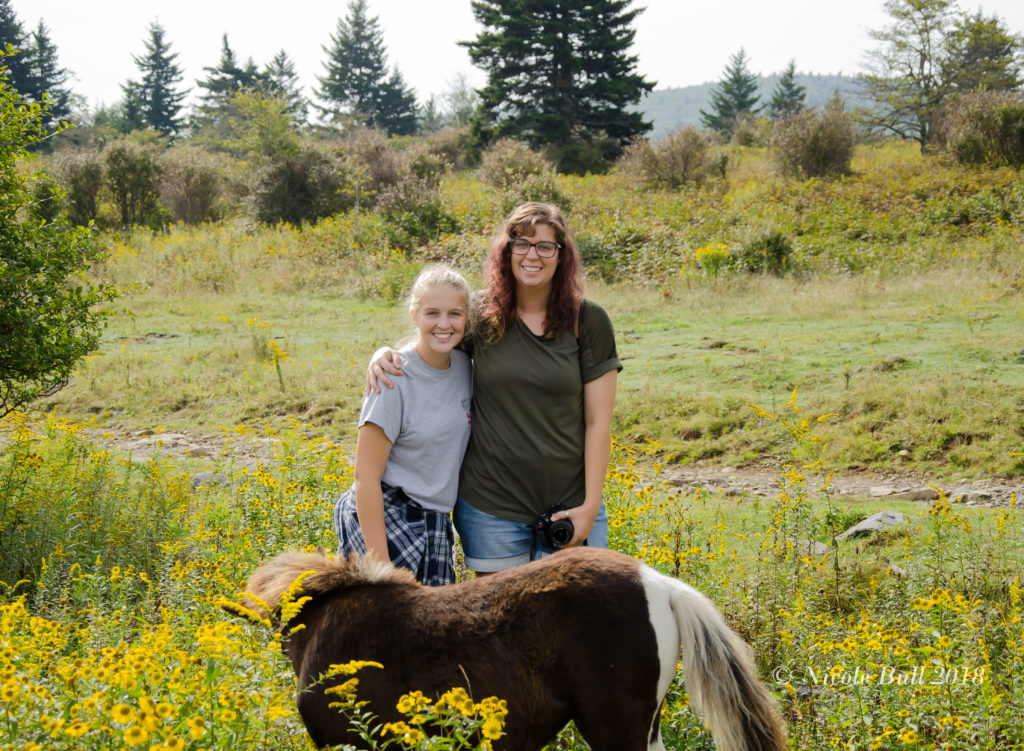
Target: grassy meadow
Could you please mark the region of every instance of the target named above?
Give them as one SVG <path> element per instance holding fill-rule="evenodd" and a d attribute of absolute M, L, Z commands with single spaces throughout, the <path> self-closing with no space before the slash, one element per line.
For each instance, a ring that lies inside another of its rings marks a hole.
<path fill-rule="evenodd" d="M 614 427 L 616 445 L 606 489 L 614 547 L 693 584 L 709 595 L 755 651 L 762 676 L 778 695 L 795 749 L 1004 749 L 1024 747 L 1024 626 L 1020 582 L 1024 561 L 1024 519 L 1017 507 L 971 508 L 952 502 L 841 501 L 809 480 L 852 469 L 913 472 L 943 487 L 965 477 L 1019 478 L 1024 468 L 1024 182 L 1011 170 L 970 171 L 922 156 L 909 144 L 861 146 L 850 178 L 798 182 L 781 179 L 761 149 L 734 149 L 727 180 L 696 190 L 640 192 L 621 174 L 557 179 L 589 270 L 588 294 L 610 310 L 623 362 Z M 294 707 L 294 679 L 272 629 L 233 618 L 221 609 L 260 560 L 292 547 L 334 546 L 330 504 L 351 480 L 351 452 L 366 360 L 374 349 L 410 333 L 401 296 L 425 260 L 449 260 L 473 279 L 508 198 L 465 173 L 447 176 L 440 195 L 460 226 L 409 255 L 392 249 L 375 213 L 347 213 L 305 228 L 259 226 L 241 216 L 218 224 L 109 235 L 110 257 L 97 275 L 123 289 L 103 345 L 62 392 L 0 423 L 0 749 L 310 749 Z M 410 725 L 389 735 L 398 748 L 485 748 L 495 729 L 485 705 L 454 701 L 432 708 L 412 697 Z M 658 474 L 665 465 L 697 462 L 774 468 L 778 491 L 764 498 L 671 488 Z M 140 430 L 219 440 L 213 456 L 187 456 L 169 449 L 143 461 L 118 446 Z M 681 680 L 662 714 L 667 747 L 711 749 L 709 737 L 687 709 Z M 734 260 L 776 232 L 790 243 L 789 271 L 779 277 L 738 272 Z M 907 512 L 909 523 L 867 539 L 835 541 L 835 534 L 882 508 Z M 414 719 L 424 714 L 473 719 L 465 740 L 417 738 Z M 570 727 L 552 748 L 585 748 Z M 828 556 L 808 553 L 809 539 L 835 548 Z"/>

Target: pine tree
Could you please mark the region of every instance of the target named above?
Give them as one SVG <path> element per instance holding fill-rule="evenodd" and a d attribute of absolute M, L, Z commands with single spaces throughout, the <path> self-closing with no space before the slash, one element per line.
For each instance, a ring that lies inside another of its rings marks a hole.
<path fill-rule="evenodd" d="M 416 132 L 418 125 L 417 103 L 414 92 L 407 86 L 400 72 L 395 67 L 381 90 L 377 111 L 371 119 L 371 124 L 391 135 L 410 135 Z"/>
<path fill-rule="evenodd" d="M 48 121 L 66 120 L 71 114 L 71 93 L 65 86 L 70 76 L 70 72 L 59 65 L 56 47 L 51 40 L 45 23 L 41 19 L 32 37 L 32 44 L 28 53 L 29 78 L 23 95 L 28 101 L 42 103 L 46 97 L 50 104 L 48 111 Z"/>
<path fill-rule="evenodd" d="M 22 25 L 11 5 L 10 0 L 0 0 L 0 52 L 9 47 L 17 52 L 5 57 L 3 62 L 6 67 L 4 75 L 7 85 L 20 94 L 26 95 L 31 77 L 28 52 L 31 45 L 31 40 Z"/>
<path fill-rule="evenodd" d="M 197 81 L 197 85 L 206 92 L 200 95 L 201 104 L 200 109 L 215 110 L 221 107 L 236 94 L 244 90 L 254 90 L 260 88 L 262 78 L 251 57 L 244 68 L 238 65 L 235 54 L 230 46 L 227 33 L 222 35 L 222 45 L 221 56 L 217 66 L 202 68 L 209 75 L 204 79 Z"/>
<path fill-rule="evenodd" d="M 796 84 L 796 76 L 795 61 L 791 60 L 789 64 L 780 77 L 770 100 L 767 105 L 770 118 L 774 121 L 799 112 L 804 108 L 806 97 L 806 87 Z"/>
<path fill-rule="evenodd" d="M 702 124 L 730 138 L 737 123 L 743 115 L 754 115 L 761 109 L 755 106 L 760 98 L 756 93 L 758 87 L 757 78 L 749 69 L 745 51 L 742 47 L 739 52 L 730 57 L 730 61 L 724 72 L 724 77 L 712 90 L 710 96 L 711 111 L 700 110 Z"/>
<path fill-rule="evenodd" d="M 379 128 L 390 134 L 412 132 L 415 128 L 415 98 L 396 69 L 388 76 L 386 61 L 386 52 L 377 17 L 368 17 L 366 0 L 351 0 L 347 18 L 338 20 L 336 33 L 331 36 L 331 46 L 323 48 L 328 57 L 325 63 L 326 75 L 318 78 L 320 86 L 317 96 L 328 105 L 321 110 L 326 114 L 351 116 L 367 125 Z"/>
<path fill-rule="evenodd" d="M 221 55 L 217 66 L 202 68 L 208 75 L 203 79 L 197 81 L 197 86 L 205 92 L 200 95 L 200 101 L 193 114 L 191 125 L 194 130 L 215 127 L 231 115 L 233 110 L 231 103 L 237 94 L 247 91 L 262 91 L 269 87 L 269 83 L 265 75 L 260 72 L 251 57 L 243 67 L 239 65 L 225 33 L 222 37 L 222 46 Z"/>
<path fill-rule="evenodd" d="M 114 119 L 116 128 L 123 133 L 129 133 L 136 130 L 142 130 L 148 126 L 144 111 L 143 97 L 140 84 L 133 81 L 129 81 L 121 86 L 123 98 Z"/>
<path fill-rule="evenodd" d="M 942 67 L 944 83 L 953 91 L 960 92 L 982 89 L 993 91 L 1011 91 L 1021 86 L 1024 43 L 1010 32 L 997 16 L 985 17 L 980 9 L 974 14 L 958 18 L 945 38 L 943 63 Z"/>
<path fill-rule="evenodd" d="M 287 111 L 297 125 L 304 124 L 308 117 L 308 103 L 302 92 L 297 73 L 293 62 L 285 51 L 281 50 L 272 59 L 263 70 L 263 76 L 267 83 L 269 93 L 284 100 L 287 105 Z"/>
<path fill-rule="evenodd" d="M 126 119 L 133 120 L 140 119 L 146 125 L 165 135 L 175 135 L 181 127 L 180 113 L 187 91 L 178 91 L 175 86 L 183 80 L 181 68 L 174 62 L 178 53 L 170 54 L 170 44 L 165 39 L 165 30 L 155 22 L 149 25 L 149 37 L 146 43 L 146 54 L 132 57 L 143 76 L 139 82 L 130 81 L 121 86 L 125 96 Z"/>
<path fill-rule="evenodd" d="M 510 136 L 519 138 L 536 147 L 551 145 L 562 147 L 581 143 L 606 142 L 610 145 L 608 157 L 613 157 L 635 136 L 650 130 L 650 125 L 633 107 L 654 85 L 635 72 L 637 56 L 629 54 L 635 35 L 632 24 L 640 10 L 629 10 L 630 0 L 551 0 L 542 3 L 519 0 L 474 0 L 472 7 L 477 21 L 484 27 L 473 41 L 464 43 L 474 64 L 488 74 L 487 84 L 480 92 L 480 106 L 472 129 L 481 144 L 494 137 Z"/>

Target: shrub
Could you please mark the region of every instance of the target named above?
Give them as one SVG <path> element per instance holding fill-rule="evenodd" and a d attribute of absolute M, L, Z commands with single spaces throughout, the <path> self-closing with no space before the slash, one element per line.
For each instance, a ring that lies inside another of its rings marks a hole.
<path fill-rule="evenodd" d="M 421 178 L 410 172 L 406 178 L 382 192 L 379 197 L 379 205 L 387 222 L 386 229 L 393 246 L 408 251 L 445 233 L 454 233 L 458 231 L 458 220 L 445 209 L 431 175 Z"/>
<path fill-rule="evenodd" d="M 715 177 L 724 177 L 726 158 L 717 152 L 714 136 L 690 126 L 685 126 L 654 142 L 645 139 L 637 140 L 629 146 L 620 162 L 621 170 L 647 188 L 679 189 L 687 184 L 698 186 Z"/>
<path fill-rule="evenodd" d="M 46 223 L 51 223 L 57 220 L 62 213 L 63 196 L 58 183 L 46 173 L 38 172 L 31 177 L 30 184 L 32 199 L 30 206 L 31 215 L 35 220 Z"/>
<path fill-rule="evenodd" d="M 315 221 L 356 205 L 359 192 L 359 170 L 316 144 L 307 144 L 296 154 L 280 154 L 264 159 L 256 173 L 252 193 L 255 214 L 260 221 L 267 223 L 286 222 L 295 225 Z"/>
<path fill-rule="evenodd" d="M 751 273 L 768 273 L 779 277 L 789 270 L 791 262 L 792 244 L 788 237 L 780 231 L 776 231 L 744 244 L 735 261 L 739 267 Z"/>
<path fill-rule="evenodd" d="M 784 175 L 801 178 L 820 177 L 849 174 L 855 143 L 854 123 L 839 100 L 833 100 L 824 111 L 819 111 L 812 108 L 793 114 L 777 122 L 771 140 L 771 145 L 777 167 Z"/>
<path fill-rule="evenodd" d="M 93 149 L 65 149 L 58 152 L 51 162 L 53 172 L 65 192 L 65 201 L 68 219 L 73 225 L 86 226 L 98 217 L 99 197 L 103 187 L 104 167 L 101 152 Z"/>
<path fill-rule="evenodd" d="M 557 166 L 557 170 L 563 174 L 585 175 L 589 173 L 604 174 L 610 168 L 613 158 L 621 154 L 620 144 L 614 139 L 602 134 L 591 134 L 573 133 L 573 140 L 566 144 L 549 147 L 545 155 Z"/>
<path fill-rule="evenodd" d="M 455 129 L 448 129 L 432 133 L 419 141 L 419 147 L 423 152 L 435 155 L 443 159 L 449 169 L 460 171 L 469 167 L 475 161 L 471 146 L 471 136 L 468 128 L 457 128 Z"/>
<path fill-rule="evenodd" d="M 744 113 L 739 117 L 734 125 L 730 142 L 736 145 L 748 147 L 766 147 L 770 141 L 772 130 L 772 121 L 765 117 L 756 117 L 748 113 Z"/>
<path fill-rule="evenodd" d="M 218 160 L 209 153 L 188 147 L 176 147 L 164 153 L 160 159 L 161 179 L 159 185 L 159 193 L 173 220 L 191 224 L 195 224 L 220 219 L 224 211 L 221 203 L 223 188 Z"/>
<path fill-rule="evenodd" d="M 571 199 L 558 188 L 556 175 L 552 172 L 548 172 L 524 177 L 501 192 L 499 196 L 501 214 L 505 215 L 524 202 L 532 201 L 554 203 L 567 212 L 571 210 Z"/>
<path fill-rule="evenodd" d="M 938 114 L 935 130 L 937 143 L 963 165 L 1011 166 L 1020 169 L 1024 162 L 1024 95 L 1012 92 L 976 91 L 955 97 Z"/>
<path fill-rule="evenodd" d="M 144 225 L 156 228 L 166 223 L 167 214 L 159 202 L 158 182 L 161 172 L 159 161 L 159 148 L 152 144 L 142 144 L 127 140 L 122 140 L 109 147 L 105 152 L 106 174 L 108 186 L 120 216 L 119 221 L 123 226 Z"/>
<path fill-rule="evenodd" d="M 486 183 L 501 190 L 515 189 L 529 177 L 553 175 L 555 166 L 542 155 L 536 152 L 523 142 L 511 139 L 501 139 L 495 143 L 483 154 L 480 169 L 480 177 Z"/>
<path fill-rule="evenodd" d="M 403 154 L 389 146 L 388 139 L 382 132 L 370 129 L 362 128 L 336 145 L 337 153 L 346 161 L 358 168 L 354 174 L 359 180 L 359 189 L 372 196 L 399 182 L 408 170 L 407 159 Z"/>
<path fill-rule="evenodd" d="M 58 211 L 48 219 L 46 215 L 60 196 L 51 181 L 43 181 L 47 211 L 34 210 L 38 203 L 27 177 L 18 170 L 18 161 L 27 157 L 28 149 L 45 139 L 48 105 L 29 105 L 7 84 L 0 55 L 0 186 L 0 331 L 0 415 L 4 415 L 38 397 L 54 393 L 68 382 L 81 360 L 99 348 L 101 333 L 109 313 L 98 309 L 117 295 L 114 289 L 88 281 L 86 275 L 93 263 L 101 261 L 106 253 L 88 229 L 70 227 Z M 11 543 L 5 535 L 2 546 L 6 549 Z M 5 500 L 0 500 L 0 506 L 12 508 Z M 0 533 L 8 527 L 0 524 Z"/>

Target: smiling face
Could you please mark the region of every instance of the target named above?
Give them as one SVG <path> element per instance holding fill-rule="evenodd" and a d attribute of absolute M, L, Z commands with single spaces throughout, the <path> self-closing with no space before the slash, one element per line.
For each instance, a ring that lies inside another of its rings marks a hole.
<path fill-rule="evenodd" d="M 511 253 L 511 268 L 517 287 L 522 290 L 528 289 L 537 290 L 549 289 L 559 262 L 560 251 L 556 251 L 551 258 L 541 258 L 535 247 L 531 247 L 524 256 Z M 535 243 L 545 241 L 554 243 L 558 242 L 554 229 L 550 225 L 539 223 L 534 226 L 531 235 L 524 234 L 518 235 L 531 243 Z"/>
<path fill-rule="evenodd" d="M 448 367 L 451 351 L 462 339 L 465 332 L 468 314 L 468 301 L 461 290 L 450 286 L 435 286 L 424 291 L 420 300 L 419 307 L 410 312 L 417 329 L 418 337 L 415 347 L 417 354 L 429 365 L 436 368 L 443 369 Z"/>

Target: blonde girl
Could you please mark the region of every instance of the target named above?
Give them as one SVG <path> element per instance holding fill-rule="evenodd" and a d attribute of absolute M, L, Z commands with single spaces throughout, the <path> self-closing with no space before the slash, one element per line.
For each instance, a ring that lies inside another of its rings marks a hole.
<path fill-rule="evenodd" d="M 335 504 L 335 527 L 339 537 L 339 555 L 364 555 L 410 569 L 424 585 L 444 585 L 455 581 L 451 513 L 457 497 L 459 469 L 470 437 L 471 369 L 469 357 L 456 347 L 467 333 L 471 289 L 463 276 L 445 266 L 429 266 L 417 277 L 409 297 L 409 311 L 417 331 L 413 341 L 401 349 L 404 376 L 396 388 L 365 396 L 359 419 L 354 484 Z"/>

